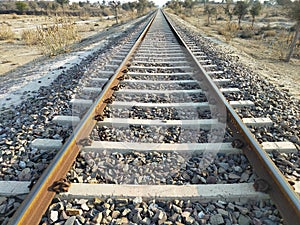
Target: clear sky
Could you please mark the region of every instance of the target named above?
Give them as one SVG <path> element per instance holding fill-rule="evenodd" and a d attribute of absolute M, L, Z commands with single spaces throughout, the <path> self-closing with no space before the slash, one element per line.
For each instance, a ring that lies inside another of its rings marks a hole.
<path fill-rule="evenodd" d="M 169 0 L 152 0 L 156 5 L 162 6 Z"/>

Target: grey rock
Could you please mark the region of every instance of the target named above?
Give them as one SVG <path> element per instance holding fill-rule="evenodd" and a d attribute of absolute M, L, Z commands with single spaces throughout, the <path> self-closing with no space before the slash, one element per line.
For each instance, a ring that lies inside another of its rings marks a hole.
<path fill-rule="evenodd" d="M 26 167 L 26 163 L 24 161 L 20 161 L 19 163 L 19 167 L 23 169 Z"/>
<path fill-rule="evenodd" d="M 250 225 L 251 221 L 249 217 L 241 214 L 238 219 L 238 221 L 239 225 Z"/>
<path fill-rule="evenodd" d="M 223 216 L 228 216 L 229 214 L 226 210 L 222 209 L 217 209 L 218 214 L 225 215 Z"/>
<path fill-rule="evenodd" d="M 278 224 L 278 223 L 268 219 L 264 219 L 262 222 L 263 224 L 268 225 L 274 225 Z"/>
<path fill-rule="evenodd" d="M 133 215 L 132 220 L 134 223 L 140 223 L 141 219 L 142 221 L 142 216 L 141 218 L 140 212 L 137 212 Z"/>
<path fill-rule="evenodd" d="M 144 219 L 140 221 L 142 225 L 143 224 L 146 225 L 150 225 L 151 223 L 151 219 L 147 217 L 144 218 Z"/>
<path fill-rule="evenodd" d="M 76 219 L 76 216 L 72 216 L 70 217 L 66 220 L 65 225 L 73 225 Z"/>
<path fill-rule="evenodd" d="M 212 225 L 219 225 L 224 224 L 224 220 L 221 214 L 214 214 L 216 215 L 212 215 L 209 220 Z"/>
<path fill-rule="evenodd" d="M 239 179 L 242 178 L 238 175 L 231 173 L 228 175 L 229 180 L 230 179 Z"/>

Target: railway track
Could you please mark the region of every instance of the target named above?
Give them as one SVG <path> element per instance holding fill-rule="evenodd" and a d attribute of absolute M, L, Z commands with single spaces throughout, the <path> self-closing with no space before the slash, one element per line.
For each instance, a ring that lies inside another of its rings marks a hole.
<path fill-rule="evenodd" d="M 61 141 L 57 140 L 36 139 L 33 144 L 37 148 L 62 148 L 34 186 L 13 217 L 9 220 L 9 224 L 54 224 L 60 221 L 69 224 L 175 224 L 262 224 L 261 217 L 257 215 L 261 206 L 265 205 L 268 211 L 265 216 L 273 218 L 273 224 L 298 224 L 300 217 L 300 208 L 299 197 L 268 156 L 267 151 L 283 151 L 284 147 L 293 152 L 293 147 L 286 143 L 264 143 L 260 145 L 251 134 L 246 125 L 261 126 L 271 125 L 267 118 L 249 118 L 241 120 L 236 111 L 255 105 L 252 101 L 240 99 L 227 101 L 224 96 L 240 91 L 235 87 L 231 87 L 230 80 L 221 76 L 224 72 L 219 70 L 191 40 L 184 41 L 161 11 L 158 11 L 140 35 L 137 41 L 130 41 L 105 66 L 105 71 L 94 71 L 88 80 L 83 81 L 72 102 L 73 107 L 71 116 L 60 115 L 54 118 L 57 123 L 75 127 L 73 133 L 61 147 Z M 270 203 L 269 198 L 275 203 L 277 209 Z M 181 37 L 188 39 L 183 32 Z M 252 210 L 258 212 L 254 216 Z"/>

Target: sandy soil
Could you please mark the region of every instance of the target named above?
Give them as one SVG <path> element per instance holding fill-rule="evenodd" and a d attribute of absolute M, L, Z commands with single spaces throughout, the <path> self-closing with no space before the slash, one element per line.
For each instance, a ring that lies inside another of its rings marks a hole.
<path fill-rule="evenodd" d="M 290 62 L 286 63 L 280 59 L 278 51 L 268 46 L 266 42 L 267 41 L 250 39 L 233 38 L 229 41 L 226 41 L 225 37 L 218 34 L 218 30 L 225 25 L 226 21 L 218 21 L 217 24 L 212 23 L 210 26 L 206 26 L 207 20 L 206 16 L 202 15 L 197 17 L 184 17 L 184 21 L 189 22 L 194 28 L 196 30 L 205 36 L 212 38 L 216 42 L 220 43 L 220 47 L 231 54 L 238 56 L 241 61 L 255 72 L 273 83 L 280 89 L 288 90 L 291 95 L 300 100 L 300 58 L 292 58 Z M 266 22 L 265 26 L 267 26 Z"/>
<path fill-rule="evenodd" d="M 0 76 L 18 67 L 38 58 L 42 57 L 41 51 L 35 46 L 31 46 L 25 45 L 21 38 L 22 31 L 28 29 L 36 29 L 36 27 L 42 25 L 47 26 L 53 24 L 53 18 L 44 16 L 29 16 L 25 15 L 21 16 L 11 15 L 0 15 L 0 25 L 3 24 L 8 25 L 15 34 L 15 37 L 11 40 L 0 41 Z M 115 22 L 114 20 L 108 20 L 96 18 L 84 18 L 84 20 L 77 17 L 72 19 L 77 23 L 77 28 L 79 33 L 80 39 L 82 39 L 95 34 L 100 31 L 108 27 L 112 26 Z"/>

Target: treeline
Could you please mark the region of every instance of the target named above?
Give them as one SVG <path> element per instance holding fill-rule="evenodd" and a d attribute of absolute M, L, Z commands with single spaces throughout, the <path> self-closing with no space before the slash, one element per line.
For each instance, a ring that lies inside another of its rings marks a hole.
<path fill-rule="evenodd" d="M 74 2 L 70 3 L 69 0 L 57 0 L 53 1 L 32 1 L 26 2 L 22 1 L 8 2 L 0 2 L 0 14 L 11 14 L 13 13 L 19 15 L 61 15 L 63 14 L 67 16 L 82 16 L 80 15 L 89 16 L 108 16 L 115 15 L 115 10 L 122 12 L 137 13 L 135 14 L 142 15 L 150 9 L 154 8 L 155 6 L 154 2 L 146 0 L 139 0 L 134 2 L 130 2 L 122 3 L 122 5 L 120 1 L 110 1 L 94 2 L 84 1 Z"/>

